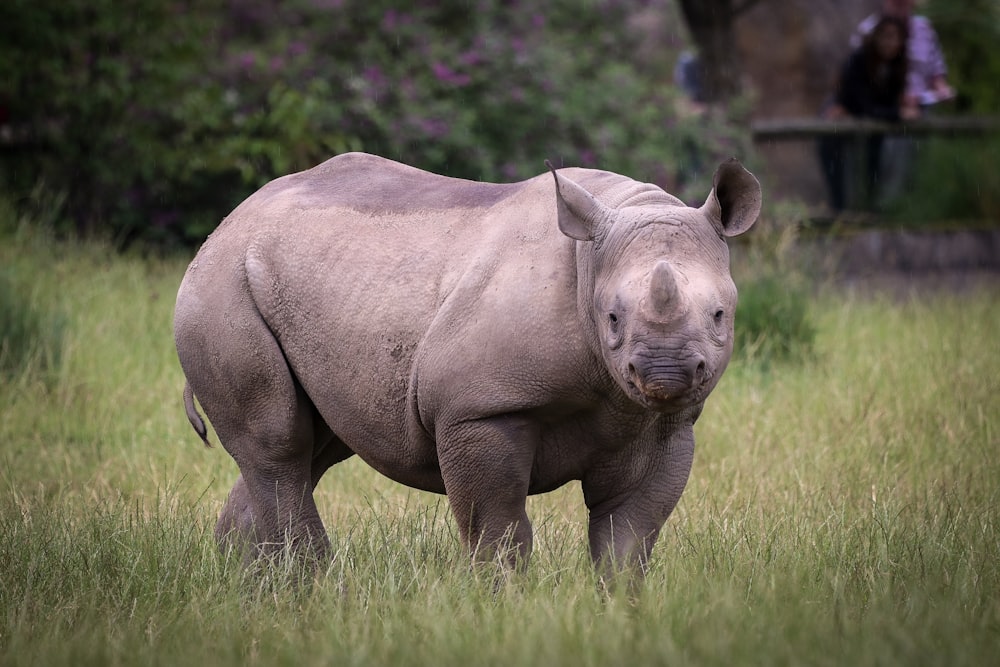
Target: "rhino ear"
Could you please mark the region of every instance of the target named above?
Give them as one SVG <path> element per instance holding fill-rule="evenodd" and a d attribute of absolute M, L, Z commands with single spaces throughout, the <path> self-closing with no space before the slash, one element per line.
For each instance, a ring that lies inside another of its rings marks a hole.
<path fill-rule="evenodd" d="M 563 234 L 576 240 L 587 241 L 593 240 L 602 226 L 612 221 L 615 214 L 614 210 L 600 203 L 586 190 L 571 180 L 559 176 L 549 160 L 544 161 L 553 175 L 556 185 L 557 213 L 558 225 Z"/>
<path fill-rule="evenodd" d="M 741 234 L 748 230 L 758 218 L 761 208 L 761 187 L 756 177 L 744 168 L 736 158 L 731 158 L 719 166 L 714 177 L 713 188 L 701 210 L 722 235 L 729 237 Z"/>

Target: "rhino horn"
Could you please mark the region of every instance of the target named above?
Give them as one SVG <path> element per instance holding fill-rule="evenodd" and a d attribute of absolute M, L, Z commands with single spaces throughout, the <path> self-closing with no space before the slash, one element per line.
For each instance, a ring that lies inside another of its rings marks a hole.
<path fill-rule="evenodd" d="M 749 229 L 758 218 L 761 208 L 761 187 L 756 177 L 744 168 L 736 158 L 731 158 L 719 165 L 714 177 L 713 188 L 701 210 L 723 236 L 732 237 L 743 233 Z"/>
<path fill-rule="evenodd" d="M 674 269 L 667 260 L 661 260 L 655 266 L 651 276 L 647 306 L 647 314 L 655 319 L 660 319 L 669 311 L 672 305 L 676 305 L 679 295 L 679 290 Z"/>
<path fill-rule="evenodd" d="M 550 161 L 546 160 L 545 164 L 553 174 L 556 185 L 558 226 L 564 235 L 577 240 L 592 241 L 602 227 L 613 222 L 616 211 L 597 201 L 586 189 L 566 178 L 560 178 Z"/>

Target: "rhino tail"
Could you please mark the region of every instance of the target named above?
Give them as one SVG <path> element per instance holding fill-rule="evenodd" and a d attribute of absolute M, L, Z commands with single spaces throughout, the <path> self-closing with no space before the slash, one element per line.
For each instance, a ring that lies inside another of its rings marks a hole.
<path fill-rule="evenodd" d="M 203 441 L 206 447 L 212 446 L 207 436 L 207 429 L 204 421 L 202 417 L 198 412 L 194 402 L 194 393 L 189 383 L 185 382 L 183 397 L 185 409 L 188 419 L 194 429 Z"/>

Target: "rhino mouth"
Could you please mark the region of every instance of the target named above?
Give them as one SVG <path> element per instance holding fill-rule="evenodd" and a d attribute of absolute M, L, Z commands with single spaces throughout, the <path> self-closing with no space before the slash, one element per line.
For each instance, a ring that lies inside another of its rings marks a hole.
<path fill-rule="evenodd" d="M 629 393 L 632 400 L 646 408 L 658 412 L 669 413 L 684 409 L 696 404 L 702 400 L 701 393 L 693 390 L 674 395 L 657 395 L 645 393 L 633 384 L 629 382 Z"/>
<path fill-rule="evenodd" d="M 632 400 L 649 409 L 660 412 L 669 412 L 689 407 L 702 401 L 707 394 L 712 380 L 712 375 L 702 371 L 696 379 L 679 377 L 677 373 L 661 372 L 649 377 L 645 377 L 630 363 L 624 376 L 627 392 Z"/>

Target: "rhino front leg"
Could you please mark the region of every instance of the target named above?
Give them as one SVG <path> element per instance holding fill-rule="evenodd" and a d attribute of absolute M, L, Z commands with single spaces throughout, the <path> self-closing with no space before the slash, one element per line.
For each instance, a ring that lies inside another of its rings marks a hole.
<path fill-rule="evenodd" d="M 651 551 L 662 527 L 674 509 L 686 485 L 693 461 L 694 443 L 693 422 L 673 430 L 653 447 L 649 456 L 622 457 L 617 466 L 613 463 L 594 471 L 583 480 L 582 486 L 589 513 L 589 544 L 591 557 L 599 574 L 608 581 L 624 573 L 633 583 L 645 576 Z"/>
<path fill-rule="evenodd" d="M 535 427 L 525 420 L 517 417 L 500 416 L 491 418 L 462 422 L 438 430 L 438 457 L 446 492 L 462 538 L 475 561 L 490 561 L 500 557 L 510 566 L 526 565 L 532 546 L 532 527 L 525 510 L 537 433 Z"/>

